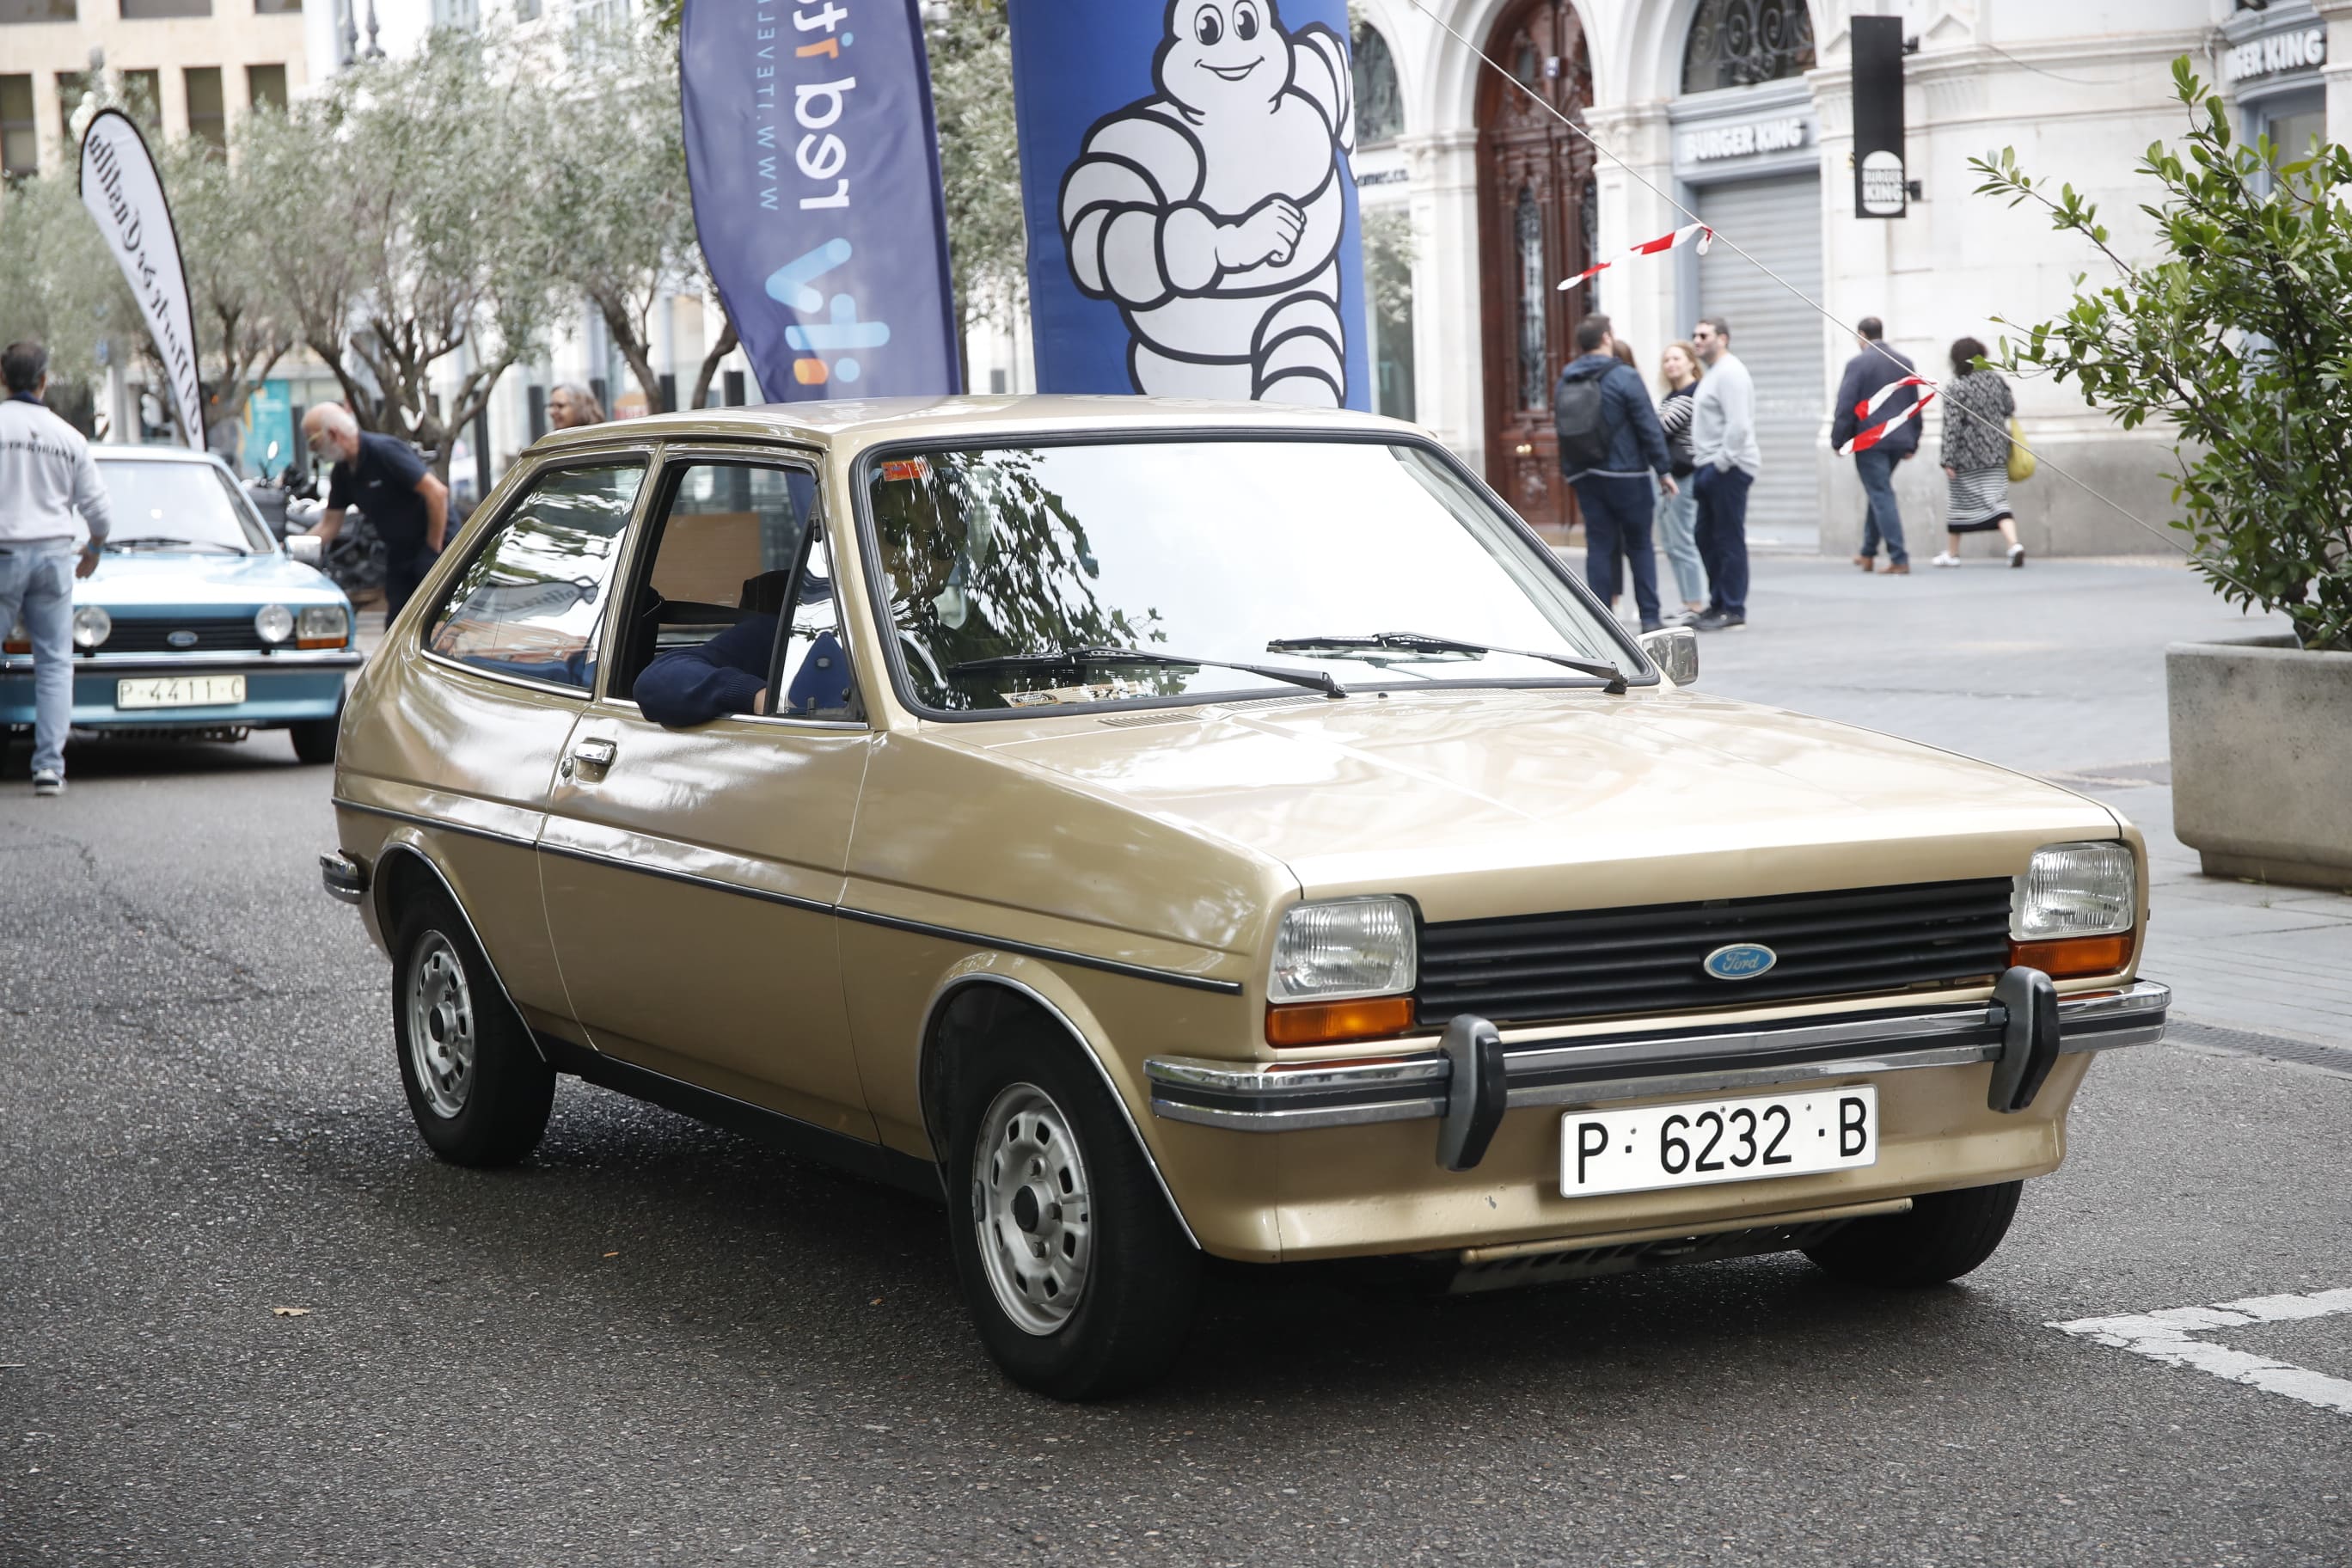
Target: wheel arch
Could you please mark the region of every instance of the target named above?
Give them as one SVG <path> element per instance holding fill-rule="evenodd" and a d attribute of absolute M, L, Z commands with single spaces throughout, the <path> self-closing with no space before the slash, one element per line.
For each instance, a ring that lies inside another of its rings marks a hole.
<path fill-rule="evenodd" d="M 991 955 L 962 964 L 940 983 L 925 1011 L 919 1044 L 917 1083 L 924 1131 L 936 1161 L 945 1169 L 947 1098 L 951 1071 L 961 1051 L 957 1035 L 984 1038 L 1022 1016 L 1042 1020 L 1064 1036 L 1094 1070 L 1117 1108 L 1127 1131 L 1188 1243 L 1198 1251 L 1202 1247 L 1098 1046 L 1072 1013 L 1092 1019 L 1075 994 L 1059 1001 L 1044 988 L 1067 989 L 1050 970 L 1033 977 L 1003 972 L 1002 958 Z"/>
<path fill-rule="evenodd" d="M 457 912 L 476 952 L 480 953 L 501 1001 L 520 1022 L 524 1018 L 499 969 L 498 964 L 446 872 L 418 840 L 402 836 L 387 842 L 376 858 L 372 873 L 370 893 L 374 919 L 396 965 L 399 961 L 399 910 L 420 894 L 438 891 Z M 543 1062 L 548 1053 L 535 1032 L 524 1022 L 524 1033 Z"/>

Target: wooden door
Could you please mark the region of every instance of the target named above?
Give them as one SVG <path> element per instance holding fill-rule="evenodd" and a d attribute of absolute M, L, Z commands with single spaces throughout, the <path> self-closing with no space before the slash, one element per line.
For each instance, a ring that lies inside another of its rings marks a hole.
<path fill-rule="evenodd" d="M 1544 108 L 1547 104 L 1580 124 L 1592 98 L 1590 57 L 1575 10 L 1567 0 L 1530 0 L 1507 14 L 1493 34 L 1486 51 L 1516 81 L 1485 72 L 1480 99 L 1480 210 L 1488 480 L 1530 523 L 1563 535 L 1575 521 L 1574 500 L 1559 474 L 1550 409 L 1552 386 L 1572 355 L 1572 329 L 1592 304 L 1591 286 L 1562 294 L 1555 286 L 1590 265 L 1597 219 L 1591 145 Z"/>

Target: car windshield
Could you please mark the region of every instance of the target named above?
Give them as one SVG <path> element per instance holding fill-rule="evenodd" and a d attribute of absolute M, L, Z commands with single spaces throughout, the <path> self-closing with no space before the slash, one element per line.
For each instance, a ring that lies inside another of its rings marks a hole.
<path fill-rule="evenodd" d="M 1347 692 L 1447 684 L 1597 686 L 1616 668 L 1643 674 L 1635 650 L 1582 601 L 1523 532 L 1435 454 L 1415 446 L 1307 438 L 1159 441 L 1108 438 L 1070 444 L 896 452 L 868 460 L 865 483 L 880 581 L 909 699 L 920 709 L 965 713 L 1237 692 L 1299 694 L 1265 668 L 1334 679 Z"/>
<path fill-rule="evenodd" d="M 100 459 L 99 468 L 109 493 L 112 517 L 108 544 L 114 549 L 142 552 L 183 550 L 244 554 L 268 551 L 272 546 L 267 532 L 253 521 L 225 476 L 210 463 L 173 461 Z"/>

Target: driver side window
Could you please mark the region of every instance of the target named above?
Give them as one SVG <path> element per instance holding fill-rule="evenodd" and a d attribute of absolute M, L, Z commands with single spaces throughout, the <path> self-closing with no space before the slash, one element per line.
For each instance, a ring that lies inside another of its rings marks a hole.
<path fill-rule="evenodd" d="M 806 468 L 709 459 L 674 467 L 637 584 L 610 690 L 613 696 L 635 700 L 648 719 L 671 727 L 688 727 L 727 715 L 772 714 L 825 718 L 848 717 L 853 701 L 833 605 L 830 563 L 814 525 L 816 478 Z"/>

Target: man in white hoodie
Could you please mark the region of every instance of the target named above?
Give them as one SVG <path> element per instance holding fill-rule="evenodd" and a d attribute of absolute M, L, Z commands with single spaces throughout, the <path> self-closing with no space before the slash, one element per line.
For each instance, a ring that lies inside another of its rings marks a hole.
<path fill-rule="evenodd" d="M 31 777 L 36 795 L 55 796 L 64 789 L 63 749 L 71 714 L 73 670 L 70 634 L 73 579 L 94 572 L 111 522 L 108 496 L 85 438 L 41 402 L 47 386 L 47 352 L 38 342 L 19 342 L 0 352 L 0 379 L 5 379 L 8 397 L 0 404 L 0 629 L 22 623 L 31 643 L 35 673 L 36 732 Z"/>
<path fill-rule="evenodd" d="M 1699 630 L 1711 631 L 1743 626 L 1749 574 L 1745 524 L 1748 489 L 1760 468 L 1753 382 L 1744 364 L 1729 352 L 1730 329 L 1722 317 L 1702 319 L 1691 339 L 1706 368 L 1695 396 L 1691 438 L 1696 469 L 1692 481 L 1698 506 L 1695 538 L 1709 579 L 1710 605 L 1695 624 Z"/>

